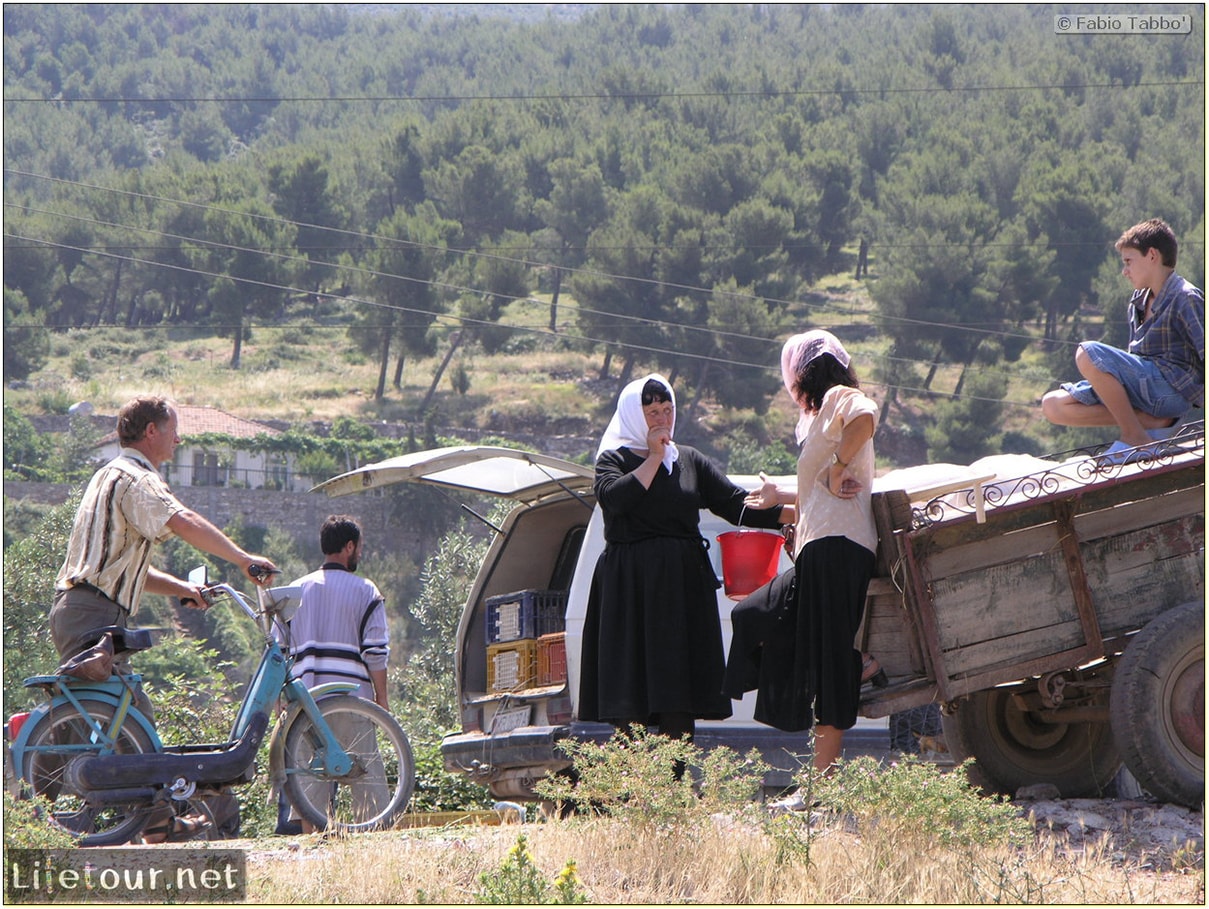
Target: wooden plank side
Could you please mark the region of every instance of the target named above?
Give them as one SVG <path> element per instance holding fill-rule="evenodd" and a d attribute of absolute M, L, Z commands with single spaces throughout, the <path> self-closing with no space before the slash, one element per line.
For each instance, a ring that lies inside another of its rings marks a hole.
<path fill-rule="evenodd" d="M 946 653 L 966 646 L 1032 630 L 1050 628 L 1079 620 L 1061 552 L 1052 552 L 1029 559 L 956 574 L 931 582 L 932 607 L 935 611 L 940 649 Z"/>
<path fill-rule="evenodd" d="M 874 655 L 889 675 L 896 677 L 919 676 L 926 674 L 919 636 L 904 605 L 903 595 L 895 591 L 891 594 L 871 596 L 867 599 L 864 632 L 861 643 L 861 649 Z"/>
<path fill-rule="evenodd" d="M 956 544 L 930 554 L 926 564 L 928 576 L 932 581 L 955 574 L 989 568 L 1029 559 L 1057 548 L 1059 543 L 1059 536 L 1051 514 L 1048 522 L 995 537 L 966 544 Z"/>
<path fill-rule="evenodd" d="M 1204 506 L 1204 486 L 1195 494 L 1186 490 L 1151 499 L 1120 504 L 1112 508 L 1096 511 L 1080 511 L 1074 519 L 1081 541 L 1091 541 L 1130 532 L 1149 526 L 1169 523 L 1180 524 L 1190 518 L 1199 518 L 1203 528 Z"/>
<path fill-rule="evenodd" d="M 1098 609 L 1103 635 L 1109 637 L 1140 629 L 1149 621 L 1172 607 L 1189 602 L 1205 603 L 1203 562 L 1192 557 L 1164 561 L 1161 572 L 1151 568 L 1141 568 L 1115 576 L 1111 596 L 1102 600 Z"/>
<path fill-rule="evenodd" d="M 1086 663 L 1093 658 L 1088 655 L 1086 647 L 1078 647 L 1068 650 L 1055 650 L 1035 660 L 1007 662 L 987 665 L 983 672 L 971 674 L 957 674 L 938 681 L 941 700 L 949 700 L 973 692 L 1053 671 L 1071 669 Z"/>
<path fill-rule="evenodd" d="M 996 667 L 1040 659 L 1057 651 L 1072 650 L 1086 645 L 1082 625 L 1077 620 L 1046 627 L 1036 627 L 1002 635 L 992 640 L 981 641 L 950 650 L 945 652 L 945 671 L 950 678 L 990 671 Z"/>

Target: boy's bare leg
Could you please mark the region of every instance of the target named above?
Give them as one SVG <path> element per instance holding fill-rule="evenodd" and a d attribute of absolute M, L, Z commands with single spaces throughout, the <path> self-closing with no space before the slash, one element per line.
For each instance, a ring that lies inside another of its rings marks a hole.
<path fill-rule="evenodd" d="M 1118 426 L 1117 422 L 1109 410 L 1102 404 L 1084 404 L 1074 398 L 1066 390 L 1058 389 L 1044 394 L 1041 404 L 1043 414 L 1048 421 L 1056 425 L 1082 427 L 1095 427 Z M 1158 429 L 1170 427 L 1174 421 L 1173 418 L 1162 418 L 1134 409 L 1134 413 L 1143 429 Z"/>

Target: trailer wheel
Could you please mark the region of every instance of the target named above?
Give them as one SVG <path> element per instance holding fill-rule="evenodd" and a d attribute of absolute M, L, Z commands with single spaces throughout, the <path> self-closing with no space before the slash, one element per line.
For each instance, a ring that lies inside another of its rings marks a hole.
<path fill-rule="evenodd" d="M 948 746 L 955 762 L 972 756 L 976 762 L 970 774 L 970 783 L 990 792 L 1012 795 L 1022 786 L 1051 782 L 1065 798 L 1101 796 L 1113 780 L 1122 763 L 1108 723 L 1045 723 L 1018 706 L 1009 689 L 996 688 L 973 693 L 952 716 L 944 716 L 942 720 Z"/>
<path fill-rule="evenodd" d="M 1142 786 L 1158 799 L 1198 809 L 1203 805 L 1205 780 L 1204 757 L 1204 702 L 1205 692 L 1204 647 L 1205 628 L 1203 604 L 1186 603 L 1164 612 L 1145 626 L 1128 645 L 1118 664 L 1111 690 L 1110 711 L 1112 731 L 1127 767 Z"/>

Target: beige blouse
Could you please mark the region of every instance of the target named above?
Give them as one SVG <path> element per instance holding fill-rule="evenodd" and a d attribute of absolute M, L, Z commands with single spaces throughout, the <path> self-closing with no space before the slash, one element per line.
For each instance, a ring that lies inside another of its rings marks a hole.
<path fill-rule="evenodd" d="M 798 464 L 798 494 L 795 542 L 797 553 L 808 542 L 830 536 L 844 536 L 875 553 L 878 541 L 871 505 L 871 497 L 874 474 L 874 449 L 870 439 L 849 462 L 849 473 L 863 485 L 856 497 L 845 499 L 833 495 L 827 487 L 827 474 L 847 423 L 864 414 L 877 415 L 877 404 L 858 389 L 845 386 L 834 386 L 825 393 L 820 410 L 809 420 L 801 446 Z"/>

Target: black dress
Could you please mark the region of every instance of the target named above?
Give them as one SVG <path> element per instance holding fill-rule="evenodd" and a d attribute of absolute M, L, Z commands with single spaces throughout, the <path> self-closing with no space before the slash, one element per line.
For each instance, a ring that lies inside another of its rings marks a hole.
<path fill-rule="evenodd" d="M 595 495 L 602 508 L 606 545 L 595 567 L 585 618 L 578 718 L 619 724 L 656 722 L 659 713 L 686 713 L 698 719 L 722 719 L 731 715 L 730 699 L 722 691 L 724 657 L 716 591 L 721 587 L 708 558 L 707 543 L 699 532 L 699 510 L 705 508 L 731 522 L 766 528 L 779 527 L 780 505 L 766 510 L 742 509 L 746 491 L 734 485 L 710 459 L 688 446 L 678 446 L 680 454 L 670 474 L 661 465 L 648 490 L 631 473 L 645 460 L 626 448 L 602 453 L 596 465 Z"/>

